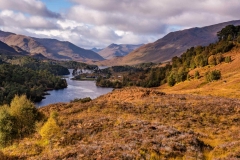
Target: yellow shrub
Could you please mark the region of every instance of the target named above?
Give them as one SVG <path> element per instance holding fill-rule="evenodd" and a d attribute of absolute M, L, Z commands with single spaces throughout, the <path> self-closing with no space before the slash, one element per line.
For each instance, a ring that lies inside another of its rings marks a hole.
<path fill-rule="evenodd" d="M 40 135 L 41 135 L 43 140 L 47 141 L 47 143 L 48 143 L 56 138 L 58 138 L 60 134 L 60 128 L 56 121 L 55 116 L 56 115 L 52 114 L 51 115 L 48 119 L 47 121 L 43 126 L 40 131 Z"/>

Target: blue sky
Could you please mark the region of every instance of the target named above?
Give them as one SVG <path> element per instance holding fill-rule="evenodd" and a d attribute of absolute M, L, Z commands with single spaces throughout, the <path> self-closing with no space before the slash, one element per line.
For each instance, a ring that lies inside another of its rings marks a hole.
<path fill-rule="evenodd" d="M 51 10 L 51 11 L 58 12 L 63 12 L 67 9 L 71 8 L 74 4 L 71 2 L 67 0 L 41 0 L 45 5 L 46 3 L 47 8 Z"/>
<path fill-rule="evenodd" d="M 45 38 L 53 38 L 64 41 L 69 41 L 83 48 L 89 49 L 94 47 L 103 48 L 112 43 L 119 44 L 137 44 L 150 43 L 157 40 L 170 32 L 195 27 L 201 27 L 228 21 L 239 19 L 240 11 L 240 4 L 239 0 L 151 0 L 0 0 L 0 29 L 2 30 L 34 37 Z"/>

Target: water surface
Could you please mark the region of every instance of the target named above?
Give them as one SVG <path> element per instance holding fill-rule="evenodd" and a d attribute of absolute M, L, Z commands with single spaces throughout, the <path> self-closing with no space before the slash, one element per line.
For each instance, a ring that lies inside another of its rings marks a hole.
<path fill-rule="evenodd" d="M 82 98 L 89 97 L 93 99 L 99 97 L 99 96 L 107 93 L 112 91 L 112 88 L 107 88 L 97 87 L 95 83 L 95 81 L 81 81 L 71 80 L 72 76 L 70 76 L 70 75 L 65 78 L 67 80 L 68 86 L 67 88 L 59 90 L 54 90 L 47 92 L 51 95 L 47 95 L 45 100 L 44 98 L 40 103 L 36 103 L 36 106 L 39 107 L 45 106 L 49 104 L 61 102 L 69 102 L 74 99 L 77 98 Z M 70 73 L 72 73 L 72 70 L 70 70 Z"/>

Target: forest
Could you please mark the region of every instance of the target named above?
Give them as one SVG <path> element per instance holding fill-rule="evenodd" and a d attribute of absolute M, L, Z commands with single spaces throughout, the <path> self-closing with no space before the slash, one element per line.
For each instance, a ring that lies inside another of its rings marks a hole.
<path fill-rule="evenodd" d="M 56 75 L 69 74 L 68 69 L 62 66 L 48 62 L 46 63 L 30 57 L 21 57 L 1 56 L 0 58 L 2 63 L 0 65 L 0 104 L 9 104 L 15 95 L 21 95 L 25 94 L 28 98 L 35 102 L 40 101 L 44 98 L 45 93 L 47 90 L 58 89 L 62 89 L 67 87 L 67 83 L 65 79 L 63 79 Z"/>
<path fill-rule="evenodd" d="M 13 56 L 2 56 L 0 59 L 2 58 L 3 61 L 7 63 L 14 64 L 12 65 L 17 65 L 31 69 L 36 71 L 45 70 L 49 71 L 51 74 L 58 75 L 68 75 L 69 73 L 69 72 L 68 68 L 64 67 L 56 62 L 49 60 L 44 60 L 46 61 L 41 60 L 28 56 L 19 57 Z"/>
<path fill-rule="evenodd" d="M 66 68 L 71 69 L 86 69 L 93 70 L 99 67 L 96 65 L 92 65 L 80 62 L 72 61 L 54 61 L 55 63 Z"/>

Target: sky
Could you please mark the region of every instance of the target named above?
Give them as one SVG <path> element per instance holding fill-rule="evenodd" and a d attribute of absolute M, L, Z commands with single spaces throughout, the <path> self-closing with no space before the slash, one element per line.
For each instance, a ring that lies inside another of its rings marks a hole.
<path fill-rule="evenodd" d="M 95 47 L 98 48 L 103 48 L 113 43 L 120 44 L 140 44 L 153 42 L 170 32 L 196 27 L 201 27 L 228 21 L 240 19 L 240 0 L 0 0 L 0 30 L 21 34 L 34 37 L 45 38 L 52 38 L 64 41 L 69 41 L 83 48 L 88 49 Z"/>

